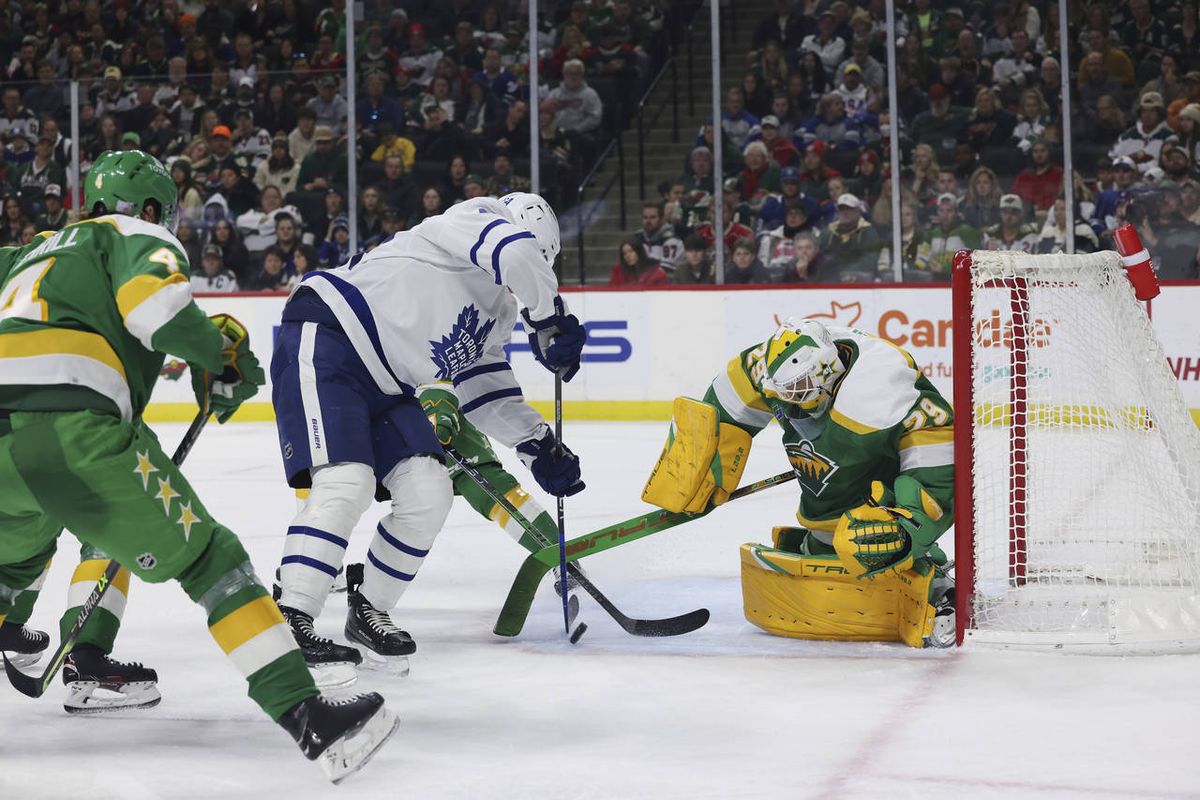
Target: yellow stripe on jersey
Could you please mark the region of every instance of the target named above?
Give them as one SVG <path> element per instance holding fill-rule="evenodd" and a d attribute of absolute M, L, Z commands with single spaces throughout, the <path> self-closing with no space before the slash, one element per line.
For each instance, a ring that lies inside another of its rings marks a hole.
<path fill-rule="evenodd" d="M 797 510 L 796 517 L 800 524 L 807 529 L 829 533 L 834 533 L 836 531 L 840 517 L 828 520 L 814 520 L 805 517 Z"/>
<path fill-rule="evenodd" d="M 268 596 L 263 596 L 247 603 L 210 626 L 210 633 L 224 652 L 228 654 L 248 641 L 274 626 L 285 622 L 275 602 Z"/>
<path fill-rule="evenodd" d="M 516 486 L 505 493 L 505 499 L 515 508 L 519 510 L 529 500 L 529 496 L 520 486 Z M 493 506 L 490 517 L 494 521 L 502 528 L 507 528 L 510 520 L 510 514 L 498 503 Z"/>
<path fill-rule="evenodd" d="M 183 283 L 187 285 L 189 278 L 181 272 L 176 272 L 163 278 L 147 274 L 137 275 L 121 286 L 117 293 L 117 304 L 122 318 L 126 318 L 144 301 L 170 284 Z"/>
<path fill-rule="evenodd" d="M 740 356 L 733 358 L 728 362 L 726 370 L 730 383 L 743 404 L 750 408 L 770 414 L 771 410 L 763 397 L 752 384 L 743 367 Z"/>
<path fill-rule="evenodd" d="M 830 410 L 830 419 L 845 429 L 860 435 L 867 435 L 878 431 L 879 429 L 870 426 L 859 422 L 847 416 L 835 407 Z"/>
<path fill-rule="evenodd" d="M 50 355 L 73 355 L 85 357 L 103 364 L 118 373 L 122 379 L 127 380 L 123 365 L 116 353 L 104 337 L 97 333 L 57 328 L 48 328 L 30 331 L 0 334 L 0 358 L 25 358 Z"/>
<path fill-rule="evenodd" d="M 929 445 L 953 443 L 954 439 L 954 430 L 952 425 L 944 427 L 918 430 L 902 434 L 899 440 L 899 450 Z"/>

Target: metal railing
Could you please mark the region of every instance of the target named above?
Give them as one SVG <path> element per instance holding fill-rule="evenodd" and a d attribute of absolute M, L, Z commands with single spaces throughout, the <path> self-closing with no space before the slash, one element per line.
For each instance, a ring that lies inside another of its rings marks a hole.
<path fill-rule="evenodd" d="M 640 198 L 645 198 L 645 129 L 647 125 L 652 127 L 662 115 L 667 106 L 667 101 L 660 103 L 650 120 L 646 122 L 646 103 L 669 69 L 672 73 L 674 85 L 676 72 L 673 48 L 669 48 L 667 59 L 638 102 L 635 118 L 637 135 L 638 188 Z M 680 139 L 678 112 L 678 91 L 671 91 L 669 101 L 674 110 L 672 142 L 678 144 Z"/>
<path fill-rule="evenodd" d="M 586 285 L 585 231 L 611 190 L 614 184 L 619 184 L 619 211 L 622 227 L 626 226 L 626 204 L 625 163 L 622 137 L 619 132 L 599 156 L 590 171 L 581 181 L 576 192 L 576 210 L 578 230 L 577 235 L 578 260 L 580 286 Z M 600 169 L 608 159 L 615 148 L 617 159 L 617 169 L 614 175 L 608 179 L 585 218 L 584 207 L 584 193 Z"/>

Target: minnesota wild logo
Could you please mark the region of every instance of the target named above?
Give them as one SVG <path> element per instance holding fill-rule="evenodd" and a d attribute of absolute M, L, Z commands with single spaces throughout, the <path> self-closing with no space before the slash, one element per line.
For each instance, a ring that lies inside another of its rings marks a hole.
<path fill-rule="evenodd" d="M 188 368 L 186 363 L 177 359 L 173 359 L 164 364 L 160 372 L 160 376 L 170 381 L 175 381 L 179 379 Z"/>
<path fill-rule="evenodd" d="M 811 442 L 806 439 L 799 442 L 785 445 L 786 453 L 801 486 L 815 497 L 822 493 L 833 475 L 839 467 L 834 461 L 815 450 Z"/>
<path fill-rule="evenodd" d="M 440 342 L 431 340 L 431 359 L 438 368 L 437 377 L 441 379 L 452 379 L 455 375 L 475 362 L 483 355 L 486 340 L 496 322 L 493 318 L 481 325 L 479 311 L 472 305 L 467 305 L 459 314 L 449 334 L 443 336 Z"/>

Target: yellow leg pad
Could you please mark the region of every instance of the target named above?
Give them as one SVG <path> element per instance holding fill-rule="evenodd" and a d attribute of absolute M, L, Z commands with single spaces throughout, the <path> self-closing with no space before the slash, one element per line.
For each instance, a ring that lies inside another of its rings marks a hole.
<path fill-rule="evenodd" d="M 686 397 L 677 397 L 673 405 L 673 420 L 669 430 L 667 442 L 645 486 L 642 497 L 647 502 L 673 512 L 683 512 L 700 501 L 702 511 L 716 483 L 711 474 L 714 457 L 717 453 L 719 424 L 718 410 L 712 405 Z"/>
<path fill-rule="evenodd" d="M 924 637 L 932 630 L 933 610 L 926 600 L 933 573 L 923 576 L 910 570 L 903 573 L 888 572 L 870 580 L 855 579 L 834 556 L 821 557 L 801 556 L 756 544 L 744 544 L 741 548 L 742 579 L 744 612 L 748 621 L 769 633 L 792 638 L 850 641 L 902 641 L 910 646 L 922 648 Z"/>

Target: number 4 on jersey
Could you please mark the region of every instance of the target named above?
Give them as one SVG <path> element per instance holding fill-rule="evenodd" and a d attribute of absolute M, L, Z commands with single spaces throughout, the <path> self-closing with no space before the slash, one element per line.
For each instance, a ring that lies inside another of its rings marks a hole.
<path fill-rule="evenodd" d="M 0 293 L 0 321 L 10 318 L 21 318 L 42 321 L 49 319 L 46 303 L 38 297 L 38 290 L 41 280 L 56 260 L 52 257 L 33 264 L 12 276 L 8 284 Z"/>

